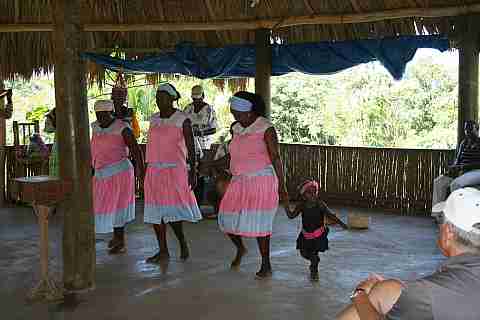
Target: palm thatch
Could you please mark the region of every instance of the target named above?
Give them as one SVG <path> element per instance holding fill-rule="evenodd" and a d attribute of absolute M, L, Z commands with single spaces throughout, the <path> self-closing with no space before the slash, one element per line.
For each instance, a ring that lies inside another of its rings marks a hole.
<path fill-rule="evenodd" d="M 373 16 L 382 11 L 420 8 L 425 12 L 433 8 L 455 7 L 460 8 L 475 4 L 480 4 L 480 0 L 364 0 L 167 0 L 83 0 L 82 19 L 84 25 L 114 24 L 164 24 L 197 23 L 207 25 L 221 21 L 227 23 L 233 21 L 255 22 L 264 19 L 274 19 L 279 22 L 272 30 L 275 39 L 284 43 L 314 42 L 314 41 L 367 39 L 419 34 L 439 34 L 451 36 L 458 23 L 458 18 L 449 16 L 432 18 L 406 17 L 395 19 L 370 19 L 372 22 L 338 24 L 338 19 L 357 13 L 369 14 Z M 177 44 L 185 41 L 215 47 L 231 44 L 252 44 L 254 40 L 254 29 L 249 28 L 231 30 L 227 27 L 220 30 L 153 31 L 111 32 L 85 32 L 85 49 L 111 53 L 112 49 L 128 51 L 129 56 L 140 56 L 173 47 Z M 37 73 L 51 70 L 54 64 L 52 32 L 0 32 L 0 78 L 11 78 L 17 75 L 28 78 Z M 0 2 L 0 28 L 8 25 L 14 29 L 16 25 L 43 25 L 37 30 L 48 30 L 53 28 L 52 5 L 54 0 L 31 0 L 27 1 L 5 0 Z M 316 15 L 332 15 L 337 17 L 337 22 L 317 25 L 307 24 L 283 27 L 282 21 L 298 17 L 307 17 Z M 102 68 L 89 66 L 90 80 L 94 81 L 102 78 Z M 463 11 L 458 9 L 455 14 Z"/>

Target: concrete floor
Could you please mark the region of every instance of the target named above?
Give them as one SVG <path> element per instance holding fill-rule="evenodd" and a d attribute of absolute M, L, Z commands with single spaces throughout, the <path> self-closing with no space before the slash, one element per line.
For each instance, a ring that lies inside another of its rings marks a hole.
<path fill-rule="evenodd" d="M 369 231 L 345 231 L 335 227 L 330 230 L 330 251 L 321 255 L 320 282 L 312 283 L 308 280 L 307 264 L 295 250 L 295 241 L 300 225 L 300 220 L 289 221 L 282 213 L 276 216 L 272 248 L 273 279 L 261 281 L 253 279 L 259 263 L 255 240 L 247 241 L 250 250 L 239 272 L 230 270 L 229 264 L 234 252 L 232 246 L 218 230 L 215 221 L 203 221 L 195 225 L 187 224 L 185 230 L 191 246 L 191 259 L 185 263 L 179 261 L 176 243 L 171 232 L 169 245 L 172 258 L 169 264 L 161 266 L 144 264 L 144 259 L 156 251 L 156 243 L 152 230 L 143 224 L 141 214 L 137 214 L 137 222 L 128 227 L 128 253 L 120 256 L 108 256 L 106 247 L 109 236 L 97 238 L 97 271 L 96 290 L 80 297 L 74 304 L 30 304 L 25 301 L 25 296 L 38 277 L 38 230 L 31 208 L 0 209 L 0 319 L 90 319 L 140 319 L 207 319 L 211 320 L 262 319 L 330 319 L 348 302 L 348 295 L 357 282 L 374 272 L 390 277 L 410 279 L 431 273 L 443 258 L 435 246 L 436 228 L 430 219 L 398 216 L 369 212 L 372 217 Z M 57 278 L 61 278 L 61 214 L 51 220 L 51 268 Z M 368 213 L 364 210 L 341 208 L 334 208 L 344 217 L 350 211 Z"/>

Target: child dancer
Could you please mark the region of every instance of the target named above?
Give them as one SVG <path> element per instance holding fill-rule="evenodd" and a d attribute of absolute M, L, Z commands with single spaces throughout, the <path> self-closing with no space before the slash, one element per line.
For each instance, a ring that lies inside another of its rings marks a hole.
<path fill-rule="evenodd" d="M 317 253 L 328 251 L 328 239 L 327 237 L 329 230 L 326 224 L 327 217 L 332 219 L 344 228 L 348 227 L 336 217 L 323 201 L 319 199 L 318 195 L 319 189 L 319 183 L 313 180 L 307 180 L 299 186 L 299 191 L 302 201 L 296 207 L 293 212 L 287 211 L 287 215 L 291 220 L 302 214 L 302 230 L 297 239 L 297 248 L 303 257 L 311 262 L 310 269 L 310 276 L 312 281 L 318 281 L 318 266 L 320 259 Z"/>

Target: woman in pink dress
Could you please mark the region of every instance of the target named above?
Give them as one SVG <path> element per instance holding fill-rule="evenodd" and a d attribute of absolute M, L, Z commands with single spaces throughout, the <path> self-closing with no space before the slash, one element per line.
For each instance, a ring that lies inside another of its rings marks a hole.
<path fill-rule="evenodd" d="M 201 220 L 201 214 L 192 190 L 196 183 L 195 155 L 193 135 L 191 123 L 186 114 L 173 107 L 173 103 L 181 96 L 172 84 L 164 83 L 157 89 L 156 102 L 160 112 L 153 115 L 150 122 L 146 155 L 147 168 L 144 187 L 145 191 L 145 200 L 144 221 L 153 225 L 159 247 L 159 252 L 146 260 L 150 263 L 156 263 L 164 259 L 168 259 L 169 255 L 166 238 L 166 223 L 171 226 L 179 242 L 181 251 L 181 259 L 186 260 L 189 256 L 189 249 L 183 232 L 182 221 L 196 222 Z M 187 167 L 187 160 L 190 166 L 190 172 Z"/>
<path fill-rule="evenodd" d="M 135 161 L 137 174 L 141 177 L 144 171 L 144 163 L 142 154 L 133 135 L 131 128 L 123 121 L 115 119 L 113 115 L 113 102 L 109 100 L 100 100 L 95 102 L 95 109 L 97 121 L 92 124 L 92 137 L 91 141 L 92 159 L 92 165 L 94 169 L 93 185 L 95 222 L 96 233 L 114 233 L 113 238 L 109 243 L 109 254 L 117 254 L 125 251 L 125 245 L 124 228 L 127 223 L 135 219 L 135 180 L 134 169 L 129 159 L 129 151 Z"/>
<path fill-rule="evenodd" d="M 241 237 L 256 237 L 262 258 L 260 270 L 255 274 L 259 278 L 264 278 L 270 276 L 272 272 L 270 260 L 270 239 L 272 231 L 274 217 L 278 207 L 279 199 L 288 206 L 288 197 L 284 181 L 283 165 L 279 153 L 277 134 L 270 121 L 265 118 L 265 104 L 261 96 L 248 92 L 242 91 L 237 93 L 230 99 L 231 112 L 237 122 L 232 126 L 233 138 L 229 146 L 229 154 L 225 158 L 201 165 L 210 166 L 220 165 L 227 160 L 233 176 L 220 205 L 218 220 L 220 229 L 228 235 L 237 249 L 236 256 L 232 262 L 232 268 L 240 265 L 242 257 L 247 252 Z"/>

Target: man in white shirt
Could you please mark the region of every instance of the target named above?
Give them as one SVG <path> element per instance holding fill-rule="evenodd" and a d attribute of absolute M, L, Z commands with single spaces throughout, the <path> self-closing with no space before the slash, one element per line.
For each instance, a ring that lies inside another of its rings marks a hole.
<path fill-rule="evenodd" d="M 215 112 L 213 107 L 204 101 L 205 95 L 202 86 L 197 85 L 192 88 L 192 93 L 191 95 L 193 102 L 188 105 L 185 110 L 192 122 L 192 126 L 194 131 L 194 135 L 202 150 L 209 150 L 213 141 L 213 136 L 216 132 L 217 128 L 217 121 Z"/>
<path fill-rule="evenodd" d="M 215 112 L 213 107 L 204 101 L 205 96 L 203 87 L 199 85 L 195 85 L 192 89 L 191 95 L 193 102 L 186 107 L 185 111 L 192 123 L 193 132 L 195 138 L 196 152 L 199 159 L 205 154 L 204 150 L 209 150 L 213 142 L 213 136 L 216 132 L 217 128 L 217 121 Z M 204 187 L 205 182 L 203 177 L 199 177 L 195 194 L 199 203 L 201 203 L 203 199 Z"/>

